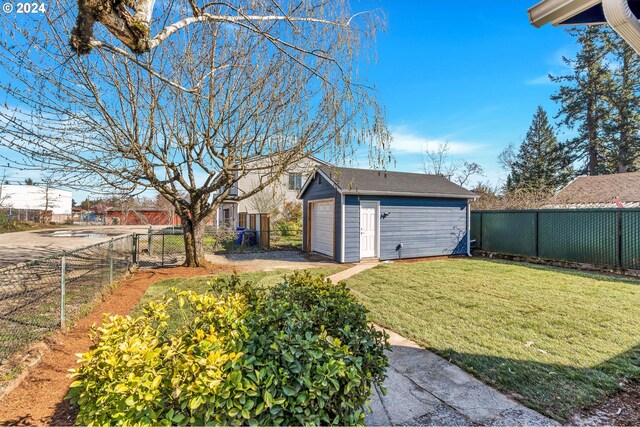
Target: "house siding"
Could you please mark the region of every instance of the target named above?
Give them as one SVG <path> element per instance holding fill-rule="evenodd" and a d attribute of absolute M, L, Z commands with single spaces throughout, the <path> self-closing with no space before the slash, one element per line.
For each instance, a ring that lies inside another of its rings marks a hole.
<path fill-rule="evenodd" d="M 466 253 L 467 231 L 467 201 L 460 199 L 445 199 L 401 197 L 355 196 L 346 196 L 345 201 L 345 258 L 343 262 L 356 262 L 360 260 L 360 225 L 360 201 L 380 201 L 380 214 L 387 212 L 388 216 L 380 219 L 380 252 L 379 256 L 381 260 L 462 254 Z M 404 247 L 400 250 L 396 250 L 401 242 Z"/>
<path fill-rule="evenodd" d="M 306 237 L 309 203 L 309 201 L 328 199 L 332 199 L 335 201 L 334 206 L 335 209 L 334 214 L 335 221 L 334 226 L 334 259 L 342 263 L 341 256 L 341 215 L 342 209 L 340 193 L 322 176 L 322 183 L 318 183 L 318 176 L 316 176 L 305 191 L 303 198 L 303 228 L 304 232 L 303 245 L 303 251 L 310 251 L 307 247 L 307 235 Z"/>
<path fill-rule="evenodd" d="M 298 190 L 289 190 L 289 173 L 298 173 L 302 174 L 302 182 L 304 183 L 315 167 L 322 164 L 313 158 L 306 158 L 290 166 L 284 174 L 273 183 L 257 194 L 245 199 L 238 201 L 236 213 L 236 218 L 238 212 L 257 213 L 269 213 L 267 212 L 257 212 L 257 208 L 255 200 L 266 195 L 284 203 L 291 202 L 297 202 Z M 241 196 L 253 190 L 260 185 L 264 172 L 258 171 L 253 171 L 238 180 L 234 186 L 230 195 Z"/>

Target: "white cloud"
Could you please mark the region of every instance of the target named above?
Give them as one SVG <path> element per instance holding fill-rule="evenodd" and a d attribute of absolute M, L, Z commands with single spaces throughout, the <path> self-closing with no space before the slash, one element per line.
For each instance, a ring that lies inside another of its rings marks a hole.
<path fill-rule="evenodd" d="M 448 144 L 450 154 L 457 155 L 471 153 L 480 149 L 482 145 L 473 143 L 454 141 L 443 138 L 432 138 L 416 134 L 405 127 L 391 127 L 391 131 L 393 138 L 391 145 L 391 150 L 398 153 L 421 153 L 427 150 L 436 150 L 440 144 Z"/>
<path fill-rule="evenodd" d="M 549 74 L 553 74 L 551 73 L 547 73 L 547 74 L 536 77 L 526 81 L 526 84 L 531 85 L 544 85 L 553 84 L 553 83 L 549 78 Z"/>

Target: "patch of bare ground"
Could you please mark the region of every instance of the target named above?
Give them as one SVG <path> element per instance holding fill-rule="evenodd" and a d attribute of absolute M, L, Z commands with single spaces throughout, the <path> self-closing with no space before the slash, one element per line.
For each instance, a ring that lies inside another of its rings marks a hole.
<path fill-rule="evenodd" d="M 71 381 L 67 371 L 76 365 L 76 354 L 88 351 L 92 343 L 88 336 L 92 325 L 100 323 L 104 313 L 126 315 L 135 307 L 149 286 L 161 280 L 179 277 L 191 277 L 223 272 L 230 273 L 237 270 L 237 266 L 225 265 L 212 265 L 207 268 L 189 268 L 181 267 L 144 271 L 138 271 L 120 283 L 113 293 L 109 295 L 87 316 L 80 320 L 65 333 L 57 332 L 47 340 L 50 350 L 43 354 L 41 362 L 31 370 L 24 380 L 0 402 L 0 424 L 5 425 L 73 425 L 75 420 L 75 412 L 65 399 Z"/>
<path fill-rule="evenodd" d="M 592 426 L 636 426 L 640 425 L 640 381 L 635 381 L 624 386 L 621 391 L 590 408 L 576 412 L 569 420 L 569 425 Z"/>

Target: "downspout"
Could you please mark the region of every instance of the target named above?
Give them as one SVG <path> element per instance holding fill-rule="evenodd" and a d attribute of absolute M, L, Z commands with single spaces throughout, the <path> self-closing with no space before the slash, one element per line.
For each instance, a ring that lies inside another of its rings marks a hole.
<path fill-rule="evenodd" d="M 467 199 L 467 207 L 466 211 L 467 215 L 467 234 L 466 238 L 467 250 L 467 256 L 472 257 L 471 250 L 471 218 L 470 205 L 470 201 L 471 200 Z"/>
<path fill-rule="evenodd" d="M 345 196 L 342 192 L 341 197 L 341 230 L 340 253 L 340 263 L 345 263 L 345 232 L 346 228 L 345 224 L 346 222 L 345 211 L 346 213 L 345 204 Z"/>
<path fill-rule="evenodd" d="M 621 37 L 640 55 L 640 23 L 629 7 L 628 0 L 602 0 L 603 9 L 607 22 L 617 34 Z"/>

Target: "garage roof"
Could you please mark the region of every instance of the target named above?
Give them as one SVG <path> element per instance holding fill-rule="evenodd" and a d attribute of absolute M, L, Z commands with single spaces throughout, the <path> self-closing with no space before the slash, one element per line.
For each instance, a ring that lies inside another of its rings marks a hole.
<path fill-rule="evenodd" d="M 327 166 L 316 168 L 316 172 L 325 177 L 341 194 L 354 195 L 378 195 L 428 197 L 461 198 L 468 199 L 478 198 L 475 194 L 441 176 L 428 174 L 397 172 Z M 316 174 L 312 174 L 300 191 L 300 198 L 314 179 Z"/>

